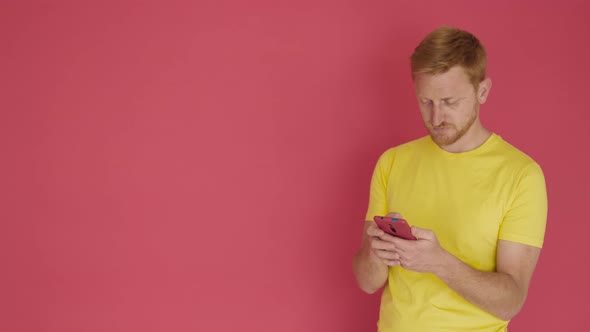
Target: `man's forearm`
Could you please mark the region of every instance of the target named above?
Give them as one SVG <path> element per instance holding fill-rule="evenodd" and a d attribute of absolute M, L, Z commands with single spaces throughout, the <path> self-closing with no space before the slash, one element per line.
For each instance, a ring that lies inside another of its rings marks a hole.
<path fill-rule="evenodd" d="M 372 250 L 364 245 L 356 254 L 353 259 L 353 268 L 355 276 L 360 287 L 364 291 L 371 294 L 377 291 L 386 283 L 388 276 L 388 266 L 383 263 L 379 258 L 372 254 Z"/>
<path fill-rule="evenodd" d="M 517 283 L 511 275 L 499 272 L 486 272 L 475 269 L 468 265 L 449 253 L 445 258 L 445 265 L 434 273 L 452 289 L 468 301 L 504 320 L 509 320 L 516 315 L 523 305 L 526 295 L 526 291 L 519 288 Z"/>

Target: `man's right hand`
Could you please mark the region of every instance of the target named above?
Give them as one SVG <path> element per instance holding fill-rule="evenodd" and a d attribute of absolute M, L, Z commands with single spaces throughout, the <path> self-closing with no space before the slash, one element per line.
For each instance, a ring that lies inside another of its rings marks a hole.
<path fill-rule="evenodd" d="M 395 266 L 400 265 L 399 258 L 395 246 L 392 242 L 393 237 L 380 229 L 373 220 L 365 222 L 361 249 L 355 255 L 353 259 L 353 267 L 356 279 L 361 289 L 367 293 L 371 294 L 382 288 L 387 283 L 389 272 L 389 266 Z M 386 216 L 391 217 L 401 218 L 401 214 L 397 213 L 390 213 Z"/>
<path fill-rule="evenodd" d="M 394 237 L 386 233 L 374 223 L 367 228 L 367 234 L 369 237 L 369 241 L 372 255 L 380 259 L 383 264 L 390 266 L 400 266 L 400 257 L 392 240 Z M 401 214 L 396 212 L 387 213 L 387 217 L 398 218 L 402 218 Z"/>

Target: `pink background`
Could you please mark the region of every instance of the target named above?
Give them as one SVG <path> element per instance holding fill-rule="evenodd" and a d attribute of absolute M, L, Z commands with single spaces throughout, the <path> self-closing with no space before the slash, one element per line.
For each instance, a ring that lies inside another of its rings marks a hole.
<path fill-rule="evenodd" d="M 363 294 L 355 285 L 350 259 L 359 246 L 372 169 L 379 154 L 389 147 L 425 134 L 413 94 L 407 57 L 426 32 L 449 23 L 475 32 L 488 48 L 489 74 L 494 84 L 489 101 L 483 108 L 483 123 L 537 160 L 545 171 L 550 202 L 547 238 L 525 307 L 510 326 L 512 331 L 577 331 L 589 325 L 588 212 L 590 118 L 588 80 L 590 5 L 583 1 L 487 1 L 198 1 L 117 1 L 86 3 L 79 1 L 5 1 L 0 5 L 1 203 L 0 331 L 374 331 L 380 297 Z"/>

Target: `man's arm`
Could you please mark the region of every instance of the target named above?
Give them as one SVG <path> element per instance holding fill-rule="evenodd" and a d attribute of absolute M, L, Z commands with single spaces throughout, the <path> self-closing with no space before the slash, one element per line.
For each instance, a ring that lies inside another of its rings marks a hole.
<path fill-rule="evenodd" d="M 453 290 L 470 302 L 491 313 L 503 320 L 510 320 L 521 310 L 526 298 L 531 278 L 540 254 L 540 248 L 508 241 L 499 240 L 497 249 L 496 272 L 486 272 L 475 269 L 460 260 L 442 248 L 432 231 L 413 227 L 413 233 L 418 238 L 417 242 L 398 239 L 393 240 L 400 256 L 401 266 L 408 269 L 420 272 L 429 272 L 435 274 Z"/>
<path fill-rule="evenodd" d="M 500 240 L 498 244 L 496 263 L 496 272 L 485 272 L 477 270 L 466 264 L 447 252 L 446 268 L 437 270 L 435 274 L 451 288 L 468 301 L 504 320 L 510 320 L 518 313 L 524 304 L 532 275 L 538 260 L 541 249 L 539 248 L 518 243 Z"/>
<path fill-rule="evenodd" d="M 499 240 L 497 252 L 497 263 L 496 272 L 485 272 L 477 270 L 459 260 L 447 252 L 446 269 L 439 269 L 435 274 L 451 288 L 470 302 L 474 304 L 504 320 L 510 320 L 518 313 L 524 304 L 528 291 L 531 278 L 540 254 L 540 248 L 508 241 Z"/>
<path fill-rule="evenodd" d="M 388 266 L 377 256 L 372 248 L 371 242 L 372 239 L 371 230 L 377 227 L 374 221 L 366 221 L 364 226 L 362 244 L 360 249 L 353 258 L 353 270 L 359 287 L 364 291 L 370 294 L 374 293 L 382 287 L 383 287 L 387 280 L 388 276 Z"/>

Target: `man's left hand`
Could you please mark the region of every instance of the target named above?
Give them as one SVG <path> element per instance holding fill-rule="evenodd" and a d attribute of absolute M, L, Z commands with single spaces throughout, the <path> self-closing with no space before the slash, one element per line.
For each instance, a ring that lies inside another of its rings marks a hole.
<path fill-rule="evenodd" d="M 418 240 L 407 240 L 399 238 L 393 239 L 396 249 L 395 251 L 399 254 L 401 266 L 405 269 L 418 272 L 431 273 L 436 273 L 444 264 L 444 259 L 449 253 L 441 247 L 435 234 L 432 230 L 419 228 L 412 225 L 412 233 Z"/>

